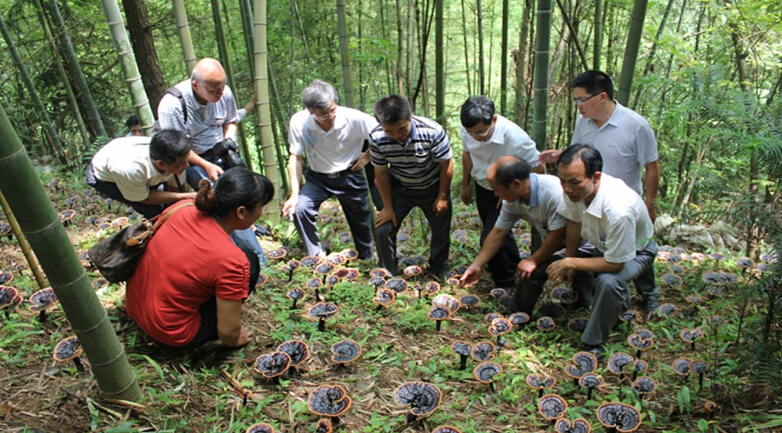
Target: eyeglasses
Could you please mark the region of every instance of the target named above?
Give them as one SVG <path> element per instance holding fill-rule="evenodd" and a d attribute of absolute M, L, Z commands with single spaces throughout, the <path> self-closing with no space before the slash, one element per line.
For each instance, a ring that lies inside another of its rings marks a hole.
<path fill-rule="evenodd" d="M 313 114 L 312 114 L 315 118 L 317 120 L 325 122 L 328 121 L 335 116 L 336 116 L 337 111 L 337 107 L 333 105 L 333 108 L 330 108 L 326 110 L 318 110 L 323 114 L 318 115 L 313 112 Z"/>
<path fill-rule="evenodd" d="M 573 98 L 573 101 L 579 106 L 583 105 L 585 102 L 599 95 L 604 92 L 599 92 L 594 94 L 593 94 L 588 97 L 577 98 Z"/>

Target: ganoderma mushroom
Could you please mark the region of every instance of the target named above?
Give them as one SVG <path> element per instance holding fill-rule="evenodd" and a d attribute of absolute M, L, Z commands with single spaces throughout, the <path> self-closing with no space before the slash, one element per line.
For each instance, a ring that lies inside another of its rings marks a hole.
<path fill-rule="evenodd" d="M 332 272 L 335 266 L 333 264 L 325 262 L 322 262 L 315 267 L 315 272 L 321 275 L 322 275 L 322 279 L 324 284 L 325 284 L 326 277 Z"/>
<path fill-rule="evenodd" d="M 704 409 L 707 413 L 709 419 L 712 419 L 715 413 L 719 408 L 719 407 L 715 402 L 711 401 L 708 401 L 704 403 Z"/>
<path fill-rule="evenodd" d="M 361 275 L 359 270 L 354 268 L 346 268 L 348 272 L 348 274 L 345 279 L 352 282 L 357 280 L 360 275 Z"/>
<path fill-rule="evenodd" d="M 372 300 L 376 304 L 378 304 L 376 310 L 379 311 L 391 304 L 396 298 L 396 292 L 387 288 L 383 288 L 378 290 Z"/>
<path fill-rule="evenodd" d="M 278 378 L 288 370 L 291 362 L 291 358 L 287 353 L 281 352 L 275 352 L 271 354 L 262 354 L 257 357 L 254 363 L 254 370 L 265 378 L 274 380 L 272 382 L 278 382 Z"/>
<path fill-rule="evenodd" d="M 668 286 L 673 288 L 681 286 L 683 282 L 682 278 L 678 275 L 671 273 L 664 275 L 660 277 L 661 281 L 668 285 Z"/>
<path fill-rule="evenodd" d="M 483 362 L 475 367 L 473 371 L 473 375 L 477 381 L 483 384 L 489 384 L 491 392 L 495 391 L 493 383 L 493 376 L 502 373 L 502 368 L 499 364 L 492 362 Z"/>
<path fill-rule="evenodd" d="M 582 418 L 578 418 L 572 421 L 565 418 L 559 418 L 555 423 L 555 431 L 558 433 L 591 433 L 591 426 L 588 421 Z"/>
<path fill-rule="evenodd" d="M 278 249 L 271 250 L 266 252 L 266 257 L 270 259 L 277 260 L 283 259 L 287 254 L 287 251 L 283 248 L 276 248 Z"/>
<path fill-rule="evenodd" d="M 398 294 L 405 292 L 409 286 L 407 282 L 401 278 L 392 278 L 386 282 L 385 287 L 394 291 Z"/>
<path fill-rule="evenodd" d="M 619 315 L 619 318 L 622 322 L 627 323 L 631 323 L 636 320 L 638 316 L 634 311 L 630 310 L 626 310 Z"/>
<path fill-rule="evenodd" d="M 325 320 L 334 316 L 339 311 L 336 305 L 332 303 L 323 303 L 318 303 L 311 307 L 309 311 L 309 316 L 314 319 L 318 319 L 318 331 L 323 332 L 325 331 Z"/>
<path fill-rule="evenodd" d="M 323 418 L 318 420 L 316 424 L 316 428 L 315 433 L 333 433 L 334 428 L 332 422 L 329 418 Z"/>
<path fill-rule="evenodd" d="M 655 391 L 656 387 L 656 383 L 653 379 L 649 377 L 644 376 L 638 378 L 633 382 L 632 386 L 636 393 L 638 393 L 642 400 L 644 396 L 651 393 Z"/>
<path fill-rule="evenodd" d="M 316 277 L 312 277 L 314 278 L 309 279 L 306 284 L 307 288 L 314 290 L 316 303 L 320 301 L 319 288 L 323 285 L 323 281 L 320 278 Z"/>
<path fill-rule="evenodd" d="M 29 299 L 32 304 L 30 308 L 32 311 L 39 312 L 39 322 L 45 322 L 47 318 L 46 309 L 56 304 L 58 300 L 56 295 L 52 288 L 46 288 L 33 293 Z"/>
<path fill-rule="evenodd" d="M 641 424 L 641 417 L 640 413 L 635 407 L 625 404 L 617 402 L 607 402 L 598 407 L 597 412 L 597 417 L 600 423 L 606 428 L 606 432 L 611 432 L 618 431 L 622 433 L 627 433 L 635 431 Z"/>
<path fill-rule="evenodd" d="M 297 302 L 305 297 L 305 293 L 302 289 L 294 288 L 287 291 L 285 296 L 289 299 L 293 300 L 292 306 L 290 308 L 291 310 L 296 309 Z"/>
<path fill-rule="evenodd" d="M 491 325 L 489 328 L 489 333 L 497 338 L 496 342 L 497 346 L 504 346 L 504 342 L 500 337 L 505 334 L 511 331 L 513 326 L 511 322 L 507 319 L 503 318 L 498 318 L 493 320 Z"/>
<path fill-rule="evenodd" d="M 296 340 L 290 340 L 280 344 L 277 348 L 277 352 L 282 352 L 289 355 L 290 359 L 289 369 L 293 372 L 295 371 L 297 367 L 307 360 L 310 354 L 307 344 L 302 341 Z"/>
<path fill-rule="evenodd" d="M 646 339 L 637 333 L 634 333 L 627 337 L 627 342 L 631 347 L 636 349 L 636 353 L 635 357 L 640 359 L 643 352 L 650 349 L 654 344 L 654 340 L 647 338 Z"/>
<path fill-rule="evenodd" d="M 589 320 L 588 318 L 574 318 L 568 322 L 568 329 L 573 332 L 582 333 L 586 328 L 588 324 Z"/>
<path fill-rule="evenodd" d="M 459 301 L 461 305 L 465 305 L 468 311 L 470 311 L 474 308 L 478 308 L 480 305 L 480 299 L 477 295 L 468 294 L 460 297 Z"/>
<path fill-rule="evenodd" d="M 579 379 L 579 383 L 582 387 L 586 387 L 588 390 L 587 396 L 587 400 L 591 399 L 592 392 L 594 388 L 602 384 L 603 380 L 602 376 L 596 373 L 586 373 Z"/>
<path fill-rule="evenodd" d="M 480 362 L 489 361 L 493 359 L 494 357 L 495 346 L 489 342 L 480 342 L 473 347 L 472 356 L 474 359 Z"/>
<path fill-rule="evenodd" d="M 458 278 L 454 277 L 451 277 L 446 280 L 446 284 L 452 287 L 456 287 L 460 285 L 460 281 Z"/>
<path fill-rule="evenodd" d="M 525 379 L 526 384 L 530 387 L 539 391 L 538 398 L 542 397 L 545 389 L 551 388 L 557 383 L 556 378 L 537 374 L 528 374 Z"/>
<path fill-rule="evenodd" d="M 343 365 L 349 364 L 357 360 L 362 354 L 362 349 L 359 343 L 349 339 L 345 339 L 335 343 L 331 346 L 332 360 L 333 361 L 338 364 Z"/>
<path fill-rule="evenodd" d="M 414 265 L 410 265 L 412 266 L 407 266 L 403 271 L 403 273 L 406 277 L 411 278 L 419 275 L 422 271 L 421 267 Z"/>
<path fill-rule="evenodd" d="M 356 259 L 360 256 L 357 250 L 352 248 L 348 248 L 340 252 L 340 253 L 346 260 L 351 261 Z"/>
<path fill-rule="evenodd" d="M 258 288 L 264 285 L 268 280 L 268 279 L 267 275 L 263 273 L 259 273 L 258 279 L 257 279 L 255 287 Z"/>
<path fill-rule="evenodd" d="M 452 352 L 458 354 L 460 357 L 460 370 L 466 369 L 466 364 L 467 358 L 471 355 L 473 348 L 471 344 L 467 342 L 463 341 L 457 341 L 451 345 Z"/>
<path fill-rule="evenodd" d="M 492 298 L 497 299 L 497 300 L 503 296 L 506 296 L 507 294 L 506 290 L 501 288 L 495 288 L 490 291 L 490 295 Z"/>
<path fill-rule="evenodd" d="M 634 358 L 630 355 L 622 352 L 618 352 L 611 355 L 608 362 L 608 370 L 613 373 L 620 376 L 620 380 L 624 380 L 624 368 L 634 363 Z"/>
<path fill-rule="evenodd" d="M 339 386 L 334 386 L 324 385 L 315 389 L 310 395 L 308 399 L 308 409 L 314 414 L 318 416 L 330 418 L 334 425 L 339 425 L 339 417 L 348 411 L 352 405 L 352 401 L 343 388 Z"/>
<path fill-rule="evenodd" d="M 645 361 L 637 359 L 634 363 L 634 367 L 632 379 L 636 380 L 638 373 L 644 372 L 648 369 L 648 365 Z"/>
<path fill-rule="evenodd" d="M 441 426 L 436 428 L 431 432 L 434 433 L 462 433 L 460 430 L 455 427 L 451 426 Z"/>
<path fill-rule="evenodd" d="M 691 372 L 697 373 L 699 377 L 699 381 L 698 384 L 701 388 L 703 384 L 703 379 L 705 371 L 709 368 L 709 363 L 705 361 L 699 360 L 695 360 L 690 363 L 689 368 Z"/>
<path fill-rule="evenodd" d="M 10 272 L 4 272 L 0 273 L 0 285 L 3 285 L 9 283 L 13 278 L 13 274 Z"/>
<path fill-rule="evenodd" d="M 555 394 L 550 394 L 540 398 L 538 402 L 538 409 L 540 414 L 546 419 L 550 421 L 554 421 L 563 416 L 567 409 L 567 403 L 563 398 Z"/>
<path fill-rule="evenodd" d="M 18 293 L 16 289 L 12 287 L 4 286 L 0 286 L 0 310 L 4 310 L 5 316 L 7 320 L 9 315 L 9 310 L 13 307 L 15 299 L 18 297 Z"/>
<path fill-rule="evenodd" d="M 525 324 L 529 322 L 530 318 L 528 314 L 524 312 L 517 312 L 510 315 L 508 319 L 513 325 L 517 327 L 517 330 L 520 330 Z"/>
<path fill-rule="evenodd" d="M 673 315 L 677 310 L 678 312 L 678 308 L 676 305 L 669 303 L 663 303 L 665 304 L 661 304 L 658 308 L 658 314 L 661 316 L 665 317 L 669 317 Z"/>
<path fill-rule="evenodd" d="M 341 266 L 345 264 L 347 260 L 346 259 L 342 254 L 338 253 L 333 253 L 325 257 L 324 262 L 329 263 L 335 266 Z"/>
<path fill-rule="evenodd" d="M 408 382 L 401 385 L 395 390 L 394 395 L 395 400 L 399 405 L 406 406 L 410 406 L 410 413 L 407 418 L 408 425 L 418 418 L 434 412 L 439 407 L 442 397 L 440 390 L 434 385 L 423 382 Z"/>
<path fill-rule="evenodd" d="M 691 344 L 691 350 L 694 351 L 696 350 L 696 341 L 704 336 L 703 331 L 699 328 L 692 330 L 685 328 L 680 331 L 679 337 L 684 341 Z"/>
<path fill-rule="evenodd" d="M 85 372 L 84 368 L 78 357 L 82 352 L 82 348 L 76 335 L 71 337 L 68 337 L 58 342 L 53 351 L 53 359 L 61 364 L 72 360 L 78 372 Z"/>
<path fill-rule="evenodd" d="M 386 269 L 382 268 L 376 268 L 372 270 L 369 273 L 370 278 L 385 278 L 388 276 L 388 272 Z"/>
<path fill-rule="evenodd" d="M 286 263 L 283 269 L 283 270 L 287 270 L 289 274 L 289 280 L 287 281 L 291 282 L 292 280 L 293 275 L 296 269 L 298 269 L 302 266 L 300 261 L 293 259 L 286 262 Z"/>
<path fill-rule="evenodd" d="M 300 260 L 301 265 L 304 267 L 308 269 L 313 269 L 315 268 L 322 263 L 322 259 L 320 257 L 316 256 L 306 256 Z"/>
<path fill-rule="evenodd" d="M 673 361 L 672 366 L 673 371 L 678 375 L 686 379 L 689 376 L 691 360 L 684 358 L 680 358 Z"/>
<path fill-rule="evenodd" d="M 431 320 L 435 321 L 436 325 L 436 331 L 439 332 L 441 328 L 441 323 L 446 320 L 449 320 L 452 316 L 452 311 L 446 307 L 440 306 L 432 306 L 426 316 Z"/>
<path fill-rule="evenodd" d="M 433 295 L 439 292 L 441 288 L 440 284 L 436 281 L 432 281 L 427 283 L 422 291 L 424 295 L 424 296 L 428 296 Z M 421 293 L 419 291 L 419 297 Z"/>
<path fill-rule="evenodd" d="M 453 313 L 458 311 L 461 305 L 460 301 L 454 297 L 446 294 L 441 294 L 432 299 L 431 304 L 436 307 L 443 307 L 449 310 Z"/>
<path fill-rule="evenodd" d="M 270 425 L 265 423 L 258 423 L 251 426 L 247 429 L 245 433 L 274 433 L 276 432 L 274 428 Z"/>
<path fill-rule="evenodd" d="M 495 312 L 493 313 L 489 313 L 484 316 L 484 321 L 489 324 L 491 324 L 495 319 L 504 317 L 501 313 Z"/>
<path fill-rule="evenodd" d="M 567 365 L 565 369 L 567 375 L 574 379 L 574 385 L 578 384 L 578 380 L 584 375 L 588 373 L 592 373 L 596 371 L 598 364 L 597 357 L 592 353 L 584 351 L 574 353 L 572 360 L 575 365 Z"/>
<path fill-rule="evenodd" d="M 545 332 L 550 332 L 554 330 L 556 326 L 554 321 L 551 317 L 545 316 L 547 317 L 542 317 L 538 319 L 536 323 L 539 330 Z"/>
<path fill-rule="evenodd" d="M 728 388 L 726 385 L 715 382 L 712 382 L 709 387 L 712 392 L 714 399 L 719 399 L 726 396 L 728 392 Z"/>

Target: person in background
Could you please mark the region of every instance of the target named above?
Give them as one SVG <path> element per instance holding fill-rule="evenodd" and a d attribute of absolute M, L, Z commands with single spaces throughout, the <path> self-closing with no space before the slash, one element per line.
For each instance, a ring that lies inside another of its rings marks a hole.
<path fill-rule="evenodd" d="M 187 158 L 190 152 L 190 144 L 186 134 L 175 130 L 164 130 L 157 133 L 154 137 L 134 136 L 118 138 L 109 142 L 96 153 L 87 168 L 85 174 L 87 184 L 105 196 L 129 205 L 146 218 L 149 219 L 160 214 L 164 206 L 180 200 L 195 198 L 195 193 L 188 191 L 184 178 L 184 173 L 188 166 Z"/>
<path fill-rule="evenodd" d="M 265 205 L 274 195 L 273 186 L 268 179 L 245 168 L 235 168 L 224 173 L 213 186 L 204 180 L 192 206 L 178 207 L 159 229 L 151 240 L 134 273 L 127 283 L 125 306 L 127 313 L 143 331 L 156 341 L 168 347 L 190 349 L 218 340 L 227 347 L 237 347 L 249 343 L 253 333 L 242 324 L 242 302 L 253 292 L 259 273 L 259 261 L 253 251 L 236 247 L 229 236 L 233 231 L 250 228 L 261 215 Z"/>
<path fill-rule="evenodd" d="M 394 275 L 398 275 L 396 252 L 396 238 L 399 226 L 414 207 L 421 208 L 430 226 L 432 235 L 430 246 L 429 272 L 442 281 L 447 275 L 449 266 L 450 236 L 452 211 L 450 188 L 453 172 L 452 152 L 448 138 L 443 128 L 433 120 L 413 115 L 408 100 L 401 95 L 389 95 L 378 100 L 373 107 L 375 117 L 380 124 L 371 132 L 369 144 L 372 162 L 375 168 L 376 182 L 384 207 L 378 214 L 375 223 L 375 236 L 379 265 Z"/>
<path fill-rule="evenodd" d="M 128 129 L 128 133 L 127 133 L 126 137 L 137 136 L 144 136 L 140 122 L 138 117 L 135 113 L 127 119 L 125 124 Z"/>
<path fill-rule="evenodd" d="M 513 155 L 526 162 L 535 172 L 542 173 L 542 166 L 538 165 L 538 152 L 534 141 L 518 126 L 506 118 L 495 113 L 494 101 L 485 96 L 472 96 L 463 103 L 460 114 L 463 149 L 463 174 L 461 199 L 467 205 L 472 204 L 472 195 L 471 180 L 475 180 L 475 201 L 483 226 L 480 241 L 481 247 L 494 227 L 500 213 L 500 205 L 487 177 L 487 170 L 492 163 L 504 155 Z M 515 269 L 521 260 L 517 243 L 512 233 L 508 232 L 499 249 L 488 262 L 488 267 L 496 288 L 512 288 L 515 284 Z"/>

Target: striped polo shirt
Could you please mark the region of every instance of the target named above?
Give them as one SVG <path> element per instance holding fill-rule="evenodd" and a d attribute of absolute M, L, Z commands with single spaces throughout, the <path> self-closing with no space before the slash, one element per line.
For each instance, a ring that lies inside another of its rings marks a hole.
<path fill-rule="evenodd" d="M 412 116 L 410 136 L 405 143 L 389 138 L 384 132 L 381 126 L 374 128 L 370 135 L 369 146 L 373 166 L 381 167 L 389 167 L 389 171 L 404 188 L 421 189 L 432 186 L 439 181 L 440 169 L 440 163 L 450 160 L 452 156 L 449 140 L 443 128 L 433 120 L 417 116 Z"/>

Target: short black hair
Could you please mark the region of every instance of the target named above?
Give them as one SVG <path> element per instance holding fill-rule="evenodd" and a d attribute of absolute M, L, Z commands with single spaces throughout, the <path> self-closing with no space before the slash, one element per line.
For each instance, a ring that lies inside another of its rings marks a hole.
<path fill-rule="evenodd" d="M 190 151 L 190 141 L 187 135 L 183 132 L 172 129 L 165 129 L 156 133 L 151 139 L 149 147 L 149 152 L 151 160 L 157 160 L 165 162 L 167 164 L 173 164 L 177 157 L 186 156 Z"/>
<path fill-rule="evenodd" d="M 199 190 L 196 197 L 196 207 L 209 215 L 221 220 L 241 206 L 251 211 L 267 204 L 274 196 L 274 187 L 270 180 L 261 174 L 255 173 L 244 167 L 235 167 L 223 173 L 212 186 L 207 179 L 202 179 L 199 183 Z"/>
<path fill-rule="evenodd" d="M 126 121 L 126 127 L 130 128 L 133 126 L 140 125 L 140 121 L 137 115 L 133 114 L 134 115 L 129 116 L 127 120 Z"/>
<path fill-rule="evenodd" d="M 615 91 L 612 79 L 604 72 L 597 70 L 589 70 L 577 76 L 570 82 L 570 89 L 578 87 L 584 88 L 590 95 L 593 95 L 605 92 L 609 100 L 613 100 Z"/>
<path fill-rule="evenodd" d="M 495 112 L 495 106 L 492 100 L 485 96 L 471 96 L 462 104 L 460 115 L 461 124 L 466 128 L 471 128 L 481 122 L 491 126 Z"/>
<path fill-rule="evenodd" d="M 529 163 L 515 156 L 507 156 L 497 162 L 494 169 L 494 179 L 496 183 L 506 188 L 510 187 L 514 180 L 526 181 L 530 177 L 531 167 Z"/>
<path fill-rule="evenodd" d="M 393 94 L 384 97 L 377 101 L 373 106 L 373 111 L 376 119 L 380 124 L 389 125 L 395 124 L 401 120 L 411 120 L 412 112 L 409 102 L 404 96 Z"/>
<path fill-rule="evenodd" d="M 557 162 L 558 165 L 569 165 L 579 159 L 584 163 L 587 178 L 593 178 L 596 172 L 602 172 L 603 160 L 599 151 L 590 145 L 577 143 L 570 146 L 564 151 L 560 155 Z"/>

